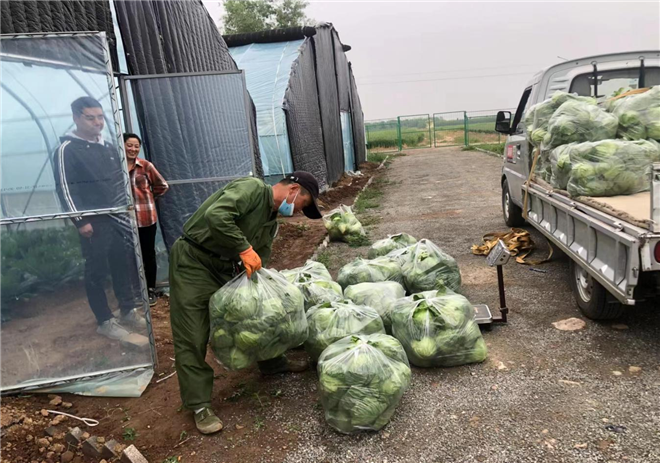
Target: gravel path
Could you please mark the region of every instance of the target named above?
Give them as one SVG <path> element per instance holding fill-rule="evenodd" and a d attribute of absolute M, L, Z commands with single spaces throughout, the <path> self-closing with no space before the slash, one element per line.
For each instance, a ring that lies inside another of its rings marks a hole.
<path fill-rule="evenodd" d="M 301 431 L 296 448 L 287 457 L 285 462 L 508 462 L 660 462 L 660 316 L 652 306 L 632 309 L 619 323 L 626 323 L 627 329 L 614 329 L 611 323 L 597 323 L 587 320 L 585 329 L 573 333 L 556 330 L 551 323 L 566 318 L 580 316 L 569 289 L 567 257 L 561 255 L 542 267 L 548 273 L 537 273 L 511 261 L 505 268 L 507 300 L 511 313 L 509 326 L 497 327 L 484 335 L 489 347 L 489 359 L 482 364 L 446 369 L 413 369 L 413 384 L 403 399 L 391 423 L 379 433 L 345 436 L 332 432 L 315 414 L 297 418 Z M 488 268 L 483 258 L 471 255 L 470 248 L 486 232 L 506 229 L 501 217 L 499 177 L 502 162 L 483 153 L 446 149 L 411 152 L 406 156 L 396 158 L 387 172 L 380 208 L 374 210 L 382 219 L 369 230 L 373 240 L 394 232 L 407 232 L 418 238 L 428 238 L 456 257 L 462 269 L 465 294 L 473 302 L 498 306 L 495 270 Z M 336 268 L 357 254 L 345 245 L 332 245 L 328 251 Z M 540 245 L 539 256 L 548 250 L 541 236 L 530 229 Z M 622 426 L 617 433 L 607 429 L 608 425 Z"/>

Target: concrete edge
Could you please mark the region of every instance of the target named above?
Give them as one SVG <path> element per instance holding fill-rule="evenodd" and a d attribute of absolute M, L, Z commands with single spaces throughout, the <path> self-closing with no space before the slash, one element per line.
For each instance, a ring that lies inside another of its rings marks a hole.
<path fill-rule="evenodd" d="M 477 151 L 482 152 L 486 154 L 490 155 L 499 159 L 503 159 L 503 155 L 487 150 L 476 147 L 473 146 L 473 149 Z"/>

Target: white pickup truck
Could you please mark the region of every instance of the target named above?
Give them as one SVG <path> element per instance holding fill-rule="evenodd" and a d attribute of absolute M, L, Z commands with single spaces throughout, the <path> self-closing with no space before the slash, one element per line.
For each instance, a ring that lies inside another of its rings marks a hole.
<path fill-rule="evenodd" d="M 533 160 L 533 148 L 528 142 L 523 120 L 526 109 L 548 98 L 557 90 L 605 99 L 621 88 L 641 88 L 660 85 L 660 50 L 601 55 L 566 61 L 538 72 L 527 85 L 514 115 L 505 111 L 498 113 L 496 130 L 507 135 L 501 181 L 503 214 L 506 224 L 512 227 L 524 225 L 523 207 L 527 207 L 526 222 L 535 227 L 570 258 L 571 285 L 578 305 L 584 315 L 593 319 L 612 319 L 620 316 L 626 307 L 645 300 L 653 300 L 660 295 L 660 164 L 654 164 L 649 190 L 635 195 L 608 197 L 572 199 L 565 191 L 557 191 L 544 182 L 528 181 Z"/>

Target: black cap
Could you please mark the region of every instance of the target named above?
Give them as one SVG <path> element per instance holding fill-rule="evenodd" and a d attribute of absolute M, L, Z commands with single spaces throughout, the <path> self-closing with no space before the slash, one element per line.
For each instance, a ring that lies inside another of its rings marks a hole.
<path fill-rule="evenodd" d="M 298 184 L 310 193 L 312 197 L 312 203 L 301 210 L 304 214 L 304 215 L 311 219 L 319 219 L 323 217 L 319 209 L 317 203 L 317 199 L 319 195 L 319 187 L 316 178 L 310 173 L 303 171 L 297 171 L 286 176 L 287 179 Z"/>

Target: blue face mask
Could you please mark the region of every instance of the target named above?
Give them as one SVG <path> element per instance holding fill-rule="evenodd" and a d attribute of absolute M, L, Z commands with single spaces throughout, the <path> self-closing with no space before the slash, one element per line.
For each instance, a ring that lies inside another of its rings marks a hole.
<path fill-rule="evenodd" d="M 278 211 L 282 216 L 289 217 L 293 216 L 294 212 L 294 204 L 296 199 L 298 195 L 298 193 L 297 192 L 291 203 L 287 203 L 286 199 L 288 198 L 288 196 L 284 199 L 278 209 Z"/>

